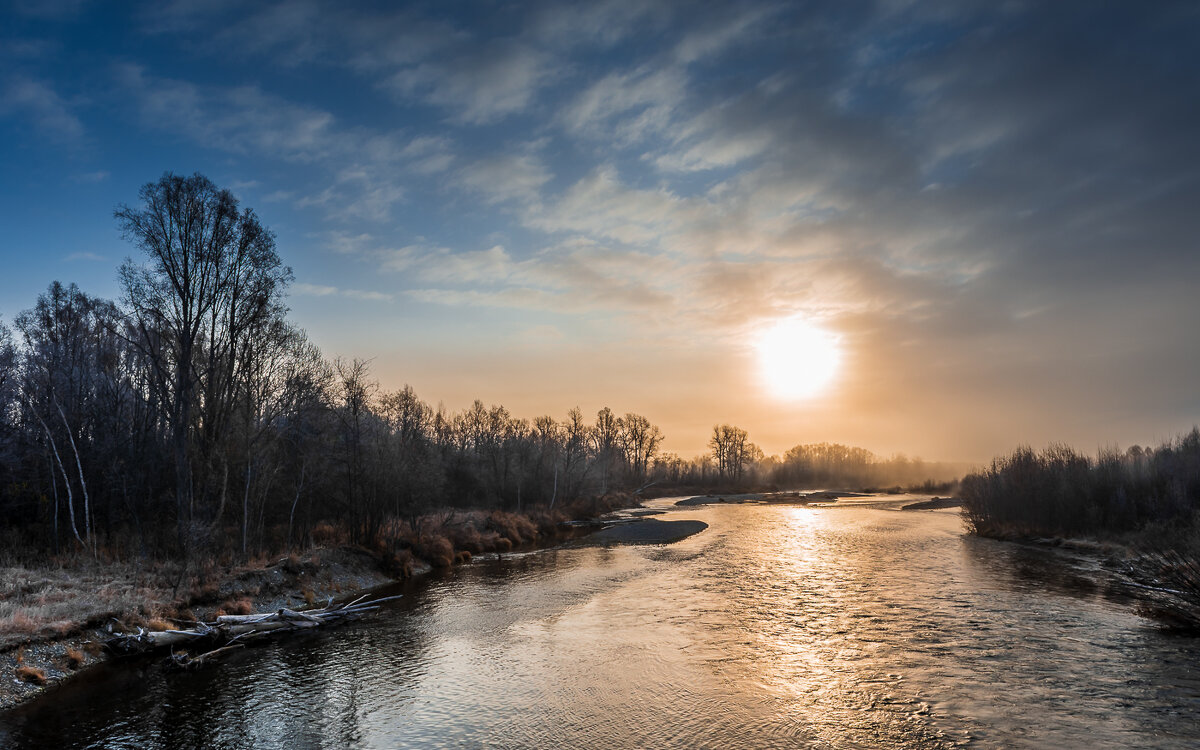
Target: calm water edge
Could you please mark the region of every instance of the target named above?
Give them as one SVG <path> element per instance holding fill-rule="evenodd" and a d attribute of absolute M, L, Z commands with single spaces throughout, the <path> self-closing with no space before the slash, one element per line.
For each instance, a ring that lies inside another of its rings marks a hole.
<path fill-rule="evenodd" d="M 966 537 L 956 511 L 912 512 L 854 502 L 827 508 L 775 505 L 707 506 L 671 512 L 670 517 L 707 521 L 709 530 L 671 546 L 575 547 L 483 560 L 403 587 L 405 599 L 366 622 L 255 648 L 195 673 L 167 674 L 153 661 L 101 669 L 0 720 L 2 748 L 657 748 L 887 748 L 891 747 L 1188 748 L 1200 747 L 1200 640 L 1163 633 L 1112 592 L 1109 576 L 1087 559 L 1061 552 Z"/>

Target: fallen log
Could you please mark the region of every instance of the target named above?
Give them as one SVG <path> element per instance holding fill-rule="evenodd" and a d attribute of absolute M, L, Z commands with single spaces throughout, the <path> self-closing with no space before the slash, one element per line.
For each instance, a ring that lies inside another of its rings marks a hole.
<path fill-rule="evenodd" d="M 382 603 L 400 598 L 398 595 L 366 601 L 364 596 L 349 602 L 313 610 L 299 611 L 283 608 L 275 612 L 241 615 L 220 615 L 212 622 L 197 622 L 193 628 L 147 631 L 139 627 L 136 633 L 115 634 L 103 644 L 109 651 L 119 655 L 143 654 L 165 648 L 172 650 L 168 663 L 180 667 L 199 666 L 240 647 L 248 640 L 294 630 L 303 630 L 355 620 L 379 609 Z M 187 650 L 175 652 L 175 646 L 187 649 L 206 648 L 202 653 L 192 654 Z"/>

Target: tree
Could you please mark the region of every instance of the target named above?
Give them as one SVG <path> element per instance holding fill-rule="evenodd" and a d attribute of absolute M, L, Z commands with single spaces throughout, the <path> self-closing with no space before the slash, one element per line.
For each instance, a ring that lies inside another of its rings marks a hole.
<path fill-rule="evenodd" d="M 724 481 L 738 481 L 742 479 L 745 469 L 762 458 L 762 451 L 748 440 L 748 433 L 744 430 L 728 424 L 714 425 L 709 443 L 720 479 Z"/>
<path fill-rule="evenodd" d="M 625 454 L 625 458 L 629 475 L 637 482 L 642 482 L 664 436 L 658 427 L 654 425 L 645 417 L 634 413 L 628 413 L 618 422 L 620 427 L 620 442 Z"/>
<path fill-rule="evenodd" d="M 120 206 L 114 214 L 124 234 L 146 257 L 142 264 L 127 259 L 119 271 L 133 334 L 131 340 L 150 362 L 151 378 L 169 433 L 175 471 L 175 500 L 180 544 L 187 548 L 186 525 L 199 513 L 210 513 L 216 474 L 214 463 L 236 404 L 239 378 L 248 364 L 246 346 L 253 332 L 267 329 L 269 321 L 284 316 L 283 295 L 292 275 L 276 253 L 274 238 L 251 209 L 239 209 L 237 198 L 198 173 L 186 178 L 168 172 L 156 182 L 145 184 L 140 191 L 141 207 Z"/>
<path fill-rule="evenodd" d="M 601 472 L 602 484 L 602 493 L 609 492 L 612 465 L 619 452 L 620 444 L 620 427 L 617 419 L 610 408 L 606 406 L 599 411 L 593 431 L 593 438 L 596 458 Z"/>

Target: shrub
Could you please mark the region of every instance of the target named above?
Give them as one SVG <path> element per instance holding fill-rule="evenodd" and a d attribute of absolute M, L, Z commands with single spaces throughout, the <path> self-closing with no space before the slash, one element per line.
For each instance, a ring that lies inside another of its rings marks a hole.
<path fill-rule="evenodd" d="M 85 661 L 85 657 L 82 651 L 74 648 L 68 648 L 65 653 L 65 657 L 67 665 L 70 669 L 77 669 L 83 665 Z"/>
<path fill-rule="evenodd" d="M 47 678 L 45 672 L 41 669 L 25 665 L 21 665 L 16 668 L 15 673 L 18 679 L 25 682 L 42 685 L 46 683 Z"/>
<path fill-rule="evenodd" d="M 507 539 L 513 547 L 535 540 L 538 536 L 537 528 L 528 517 L 502 511 L 493 511 L 488 518 L 488 528 L 495 531 L 503 538 Z"/>
<path fill-rule="evenodd" d="M 222 604 L 218 610 L 218 614 L 237 615 L 247 615 L 253 613 L 253 606 L 251 601 L 245 597 L 228 600 Z"/>
<path fill-rule="evenodd" d="M 414 553 L 419 557 L 427 561 L 434 567 L 448 567 L 453 564 L 455 556 L 453 546 L 445 536 L 430 533 L 420 536 L 413 548 Z"/>
<path fill-rule="evenodd" d="M 381 565 L 384 572 L 393 577 L 402 579 L 411 577 L 414 559 L 412 552 L 408 549 L 401 549 L 384 552 L 381 559 Z"/>

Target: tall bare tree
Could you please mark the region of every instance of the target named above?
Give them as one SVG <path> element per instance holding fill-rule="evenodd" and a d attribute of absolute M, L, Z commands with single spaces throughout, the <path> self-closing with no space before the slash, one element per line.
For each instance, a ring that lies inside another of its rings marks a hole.
<path fill-rule="evenodd" d="M 250 209 L 240 209 L 236 197 L 198 173 L 188 177 L 167 173 L 160 180 L 142 186 L 140 207 L 120 206 L 114 214 L 125 235 L 146 257 L 142 264 L 127 259 L 119 272 L 134 334 L 132 340 L 150 362 L 153 384 L 168 427 L 175 470 L 175 500 L 180 544 L 187 545 L 186 525 L 200 513 L 213 513 L 207 506 L 215 494 L 213 460 L 236 404 L 239 368 L 246 364 L 241 356 L 252 332 L 266 328 L 266 321 L 284 315 L 283 294 L 292 274 L 277 255 L 273 236 Z"/>

